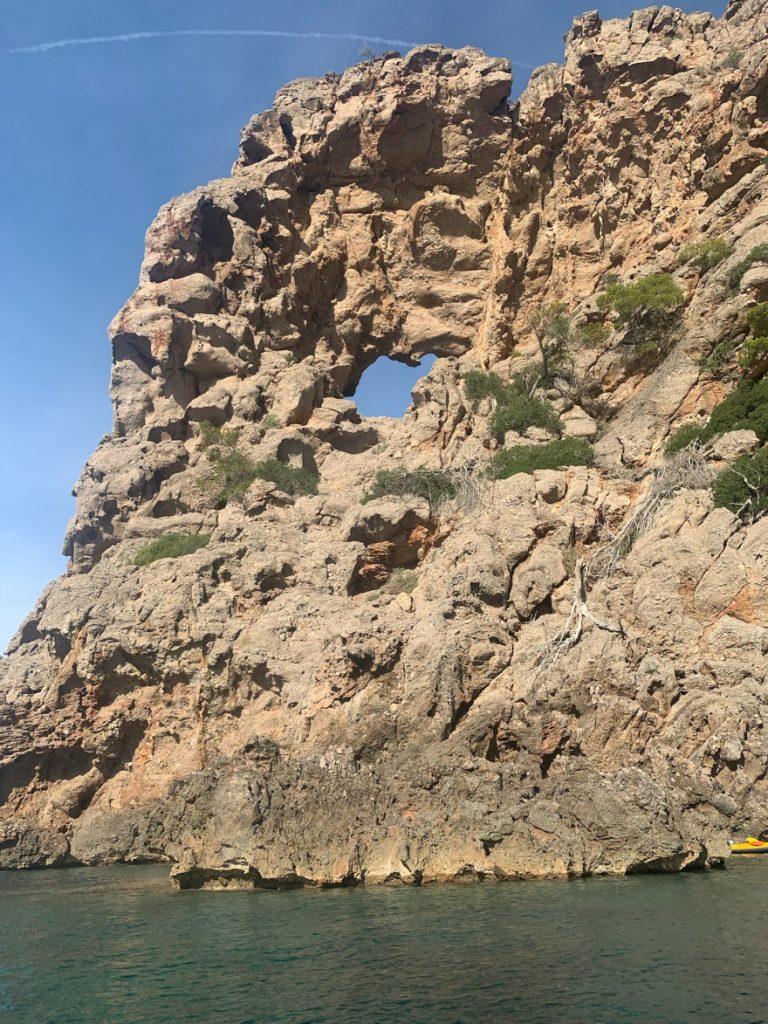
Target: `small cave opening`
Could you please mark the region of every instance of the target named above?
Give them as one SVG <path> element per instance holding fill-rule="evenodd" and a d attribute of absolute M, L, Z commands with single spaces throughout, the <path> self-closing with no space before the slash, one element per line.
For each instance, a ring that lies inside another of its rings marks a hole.
<path fill-rule="evenodd" d="M 382 416 L 398 418 L 403 416 L 411 404 L 411 393 L 417 382 L 429 372 L 437 357 L 433 355 L 425 355 L 418 364 L 413 365 L 385 356 L 381 356 L 365 370 L 354 393 L 354 398 L 360 415 L 368 417 L 378 417 Z"/>

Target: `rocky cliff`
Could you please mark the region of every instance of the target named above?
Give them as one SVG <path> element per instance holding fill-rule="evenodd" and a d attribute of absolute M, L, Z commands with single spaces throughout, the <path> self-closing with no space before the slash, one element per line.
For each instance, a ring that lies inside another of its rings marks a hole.
<path fill-rule="evenodd" d="M 233 174 L 165 205 L 149 230 L 138 289 L 112 323 L 114 427 L 84 468 L 65 545 L 71 569 L 45 591 L 0 664 L 0 867 L 166 859 L 181 886 L 496 878 L 682 869 L 725 854 L 730 834 L 768 826 L 768 520 L 714 507 L 706 473 L 758 443 L 754 434 L 729 435 L 672 471 L 663 446 L 679 424 L 701 421 L 736 384 L 736 370 L 713 373 L 711 355 L 746 338 L 746 310 L 768 297 L 768 266 L 758 260 L 732 289 L 728 271 L 768 238 L 768 0 L 732 0 L 723 19 L 654 6 L 622 22 L 580 17 L 567 38 L 565 64 L 541 67 L 519 101 L 510 104 L 511 66 L 475 50 L 428 46 L 375 58 L 340 75 L 291 83 L 245 128 Z M 540 391 L 569 436 L 594 442 L 594 463 L 491 480 L 485 470 L 496 448 L 552 439 L 540 425 L 501 437 L 493 431 L 494 397 L 468 398 L 465 373 L 491 370 L 504 383 L 537 363 L 537 312 L 560 302 L 574 325 L 595 322 L 606 283 L 669 273 L 683 294 L 678 315 L 649 343 L 603 324 L 596 345 L 569 344 L 567 383 Z M 382 354 L 414 364 L 428 352 L 438 357 L 402 420 L 362 418 L 352 398 L 362 373 Z M 363 502 L 382 470 L 453 482 L 442 502 L 402 490 Z M 731 248 L 715 269 L 679 264 L 680 247 L 717 237 Z M 147 545 L 180 534 L 189 553 L 150 560 Z M 288 481 L 252 478 L 255 463 L 281 468 Z M 246 485 L 228 489 L 233 469 L 246 469 Z"/>

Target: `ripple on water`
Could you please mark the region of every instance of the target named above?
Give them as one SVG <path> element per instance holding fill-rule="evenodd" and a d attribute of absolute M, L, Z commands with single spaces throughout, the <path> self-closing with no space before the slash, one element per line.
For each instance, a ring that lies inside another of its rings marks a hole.
<path fill-rule="evenodd" d="M 373 1024 L 619 1024 L 759 1024 L 767 1021 L 768 991 L 762 945 L 768 872 L 737 864 L 726 873 L 453 887 L 246 893 L 177 892 L 168 886 L 167 869 L 150 866 L 0 875 L 0 1009 L 7 1024 Z"/>

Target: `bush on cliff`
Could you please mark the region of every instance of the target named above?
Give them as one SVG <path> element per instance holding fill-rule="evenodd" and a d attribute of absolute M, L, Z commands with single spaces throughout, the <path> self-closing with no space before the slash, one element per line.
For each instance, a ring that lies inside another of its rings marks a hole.
<path fill-rule="evenodd" d="M 708 356 L 702 359 L 700 363 L 701 367 L 710 374 L 716 375 L 720 374 L 730 360 L 735 348 L 735 342 L 731 339 L 725 339 L 717 344 Z"/>
<path fill-rule="evenodd" d="M 768 263 L 768 243 L 763 243 L 753 248 L 741 261 L 734 266 L 730 272 L 729 279 L 730 286 L 734 291 L 738 291 L 743 277 L 752 266 L 759 263 Z"/>
<path fill-rule="evenodd" d="M 240 431 L 237 429 L 232 429 L 226 430 L 218 427 L 211 422 L 206 420 L 200 423 L 200 434 L 202 441 L 202 447 L 206 450 L 212 446 L 224 447 L 232 449 L 237 447 Z"/>
<path fill-rule="evenodd" d="M 722 471 L 714 481 L 712 489 L 716 506 L 728 508 L 746 521 L 751 521 L 768 511 L 768 447 L 759 450 L 754 455 L 741 457 L 730 467 Z"/>
<path fill-rule="evenodd" d="M 250 485 L 257 479 L 273 482 L 283 491 L 293 496 L 317 493 L 318 476 L 308 470 L 293 467 L 277 459 L 271 459 L 254 463 L 250 457 L 238 447 L 239 430 L 222 430 L 207 421 L 200 425 L 204 448 L 211 466 L 211 475 L 200 483 L 201 488 L 212 494 L 218 503 L 243 498 Z"/>
<path fill-rule="evenodd" d="M 742 382 L 735 390 L 714 409 L 706 423 L 701 425 L 687 424 L 679 428 L 671 438 L 666 447 L 667 454 L 672 454 L 681 450 L 694 442 L 705 443 L 720 435 L 737 430 L 753 430 L 764 444 L 768 439 L 768 377 L 758 380 Z"/>
<path fill-rule="evenodd" d="M 141 548 L 133 560 L 133 564 L 139 566 L 145 566 L 164 558 L 178 558 L 195 552 L 206 546 L 210 540 L 210 534 L 170 533 L 147 544 Z"/>
<path fill-rule="evenodd" d="M 532 387 L 522 375 L 517 375 L 510 384 L 505 384 L 496 374 L 471 371 L 463 377 L 465 393 L 470 400 L 475 401 L 488 397 L 495 399 L 495 406 L 490 422 L 492 435 L 501 441 L 507 431 L 523 432 L 531 427 L 540 427 L 559 435 L 562 431 L 562 422 L 551 404 L 531 393 L 535 388 L 535 380 Z"/>
<path fill-rule="evenodd" d="M 734 249 L 721 238 L 714 238 L 683 247 L 678 254 L 678 261 L 680 265 L 692 265 L 705 272 L 713 268 L 733 253 Z"/>
<path fill-rule="evenodd" d="M 502 480 L 521 473 L 532 473 L 536 470 L 557 469 L 567 466 L 588 466 L 594 462 L 594 453 L 590 444 L 581 438 L 565 438 L 545 445 L 528 445 L 514 446 L 496 453 L 491 462 L 489 473 L 495 479 Z"/>
<path fill-rule="evenodd" d="M 373 486 L 362 498 L 363 505 L 380 497 L 411 495 L 425 498 L 433 507 L 442 501 L 454 497 L 456 493 L 456 487 L 449 475 L 441 471 L 425 470 L 409 471 L 402 469 L 394 470 L 379 470 L 376 475 Z"/>
<path fill-rule="evenodd" d="M 318 478 L 316 474 L 306 469 L 291 466 L 276 459 L 264 460 L 253 465 L 254 479 L 260 479 L 275 483 L 278 488 L 288 494 L 293 496 L 317 494 L 318 486 Z"/>
<path fill-rule="evenodd" d="M 695 423 L 685 424 L 678 428 L 668 441 L 665 449 L 666 455 L 674 455 L 695 443 L 702 443 L 702 438 L 703 426 Z"/>
<path fill-rule="evenodd" d="M 508 387 L 497 374 L 491 372 L 473 371 L 464 374 L 463 381 L 465 395 L 471 401 L 475 402 L 489 397 L 503 402 Z"/>
<path fill-rule="evenodd" d="M 602 347 L 608 340 L 612 333 L 610 326 L 604 323 L 590 323 L 583 326 L 578 330 L 577 339 L 582 346 L 590 349 Z"/>
<path fill-rule="evenodd" d="M 683 293 L 670 274 L 663 273 L 655 273 L 639 279 L 633 284 L 627 285 L 612 281 L 597 299 L 598 308 L 613 315 L 619 326 L 634 327 L 644 324 L 661 326 L 666 324 L 684 302 Z"/>
<path fill-rule="evenodd" d="M 742 346 L 739 356 L 739 363 L 742 368 L 748 370 L 756 370 L 763 372 L 768 366 L 768 337 L 762 336 L 747 339 Z"/>
<path fill-rule="evenodd" d="M 210 476 L 201 482 L 200 487 L 214 496 L 217 502 L 227 502 L 234 499 L 241 499 L 257 476 L 254 464 L 246 454 L 237 449 L 212 449 L 208 453 L 211 469 Z"/>
<path fill-rule="evenodd" d="M 543 399 L 527 394 L 522 390 L 510 390 L 503 403 L 498 404 L 491 418 L 491 431 L 498 440 L 503 440 L 505 434 L 510 430 L 520 434 L 532 427 L 539 427 L 556 434 L 562 433 L 562 423 L 558 415 L 550 403 Z"/>
<path fill-rule="evenodd" d="M 705 440 L 735 430 L 753 430 L 764 444 L 768 439 L 768 377 L 764 379 L 744 382 L 713 410 L 707 425 Z"/>
<path fill-rule="evenodd" d="M 768 366 L 768 301 L 758 304 L 748 311 L 746 318 L 753 335 L 743 343 L 739 355 L 739 363 L 742 368 L 758 375 L 764 373 Z"/>
<path fill-rule="evenodd" d="M 573 328 L 568 306 L 562 302 L 556 301 L 547 304 L 531 313 L 527 321 L 537 341 L 541 358 L 541 378 L 548 382 L 562 370 L 566 362 L 566 347 L 573 339 Z"/>

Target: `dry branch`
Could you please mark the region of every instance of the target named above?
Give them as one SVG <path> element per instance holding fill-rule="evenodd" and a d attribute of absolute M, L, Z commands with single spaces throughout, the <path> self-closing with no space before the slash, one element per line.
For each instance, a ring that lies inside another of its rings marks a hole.
<path fill-rule="evenodd" d="M 585 621 L 589 621 L 599 629 L 626 638 L 625 630 L 621 623 L 614 625 L 599 619 L 590 611 L 588 604 L 587 571 L 583 559 L 578 559 L 575 568 L 574 581 L 575 587 L 573 600 L 568 618 L 563 628 L 554 638 L 536 664 L 539 669 L 553 666 L 561 656 L 565 654 L 578 644 L 583 634 Z"/>
<path fill-rule="evenodd" d="M 590 579 L 602 579 L 612 576 L 621 561 L 632 549 L 638 539 L 652 527 L 659 509 L 677 493 L 685 489 L 700 489 L 709 486 L 715 474 L 707 459 L 705 450 L 692 445 L 666 461 L 655 471 L 653 480 L 643 499 L 624 521 L 616 534 L 596 552 L 589 564 L 588 575 Z"/>
<path fill-rule="evenodd" d="M 599 629 L 626 638 L 624 627 L 620 623 L 614 625 L 599 619 L 590 611 L 588 604 L 589 582 L 611 577 L 623 558 L 630 552 L 638 539 L 652 527 L 659 509 L 678 492 L 685 489 L 699 489 L 709 486 L 715 474 L 707 459 L 706 451 L 697 447 L 690 447 L 664 462 L 653 474 L 653 479 L 643 499 L 625 520 L 616 534 L 596 552 L 587 566 L 581 558 L 577 560 L 575 571 L 575 592 L 569 616 L 563 628 L 548 644 L 537 662 L 537 669 L 549 668 L 579 643 L 583 634 L 585 623 L 590 622 Z"/>

